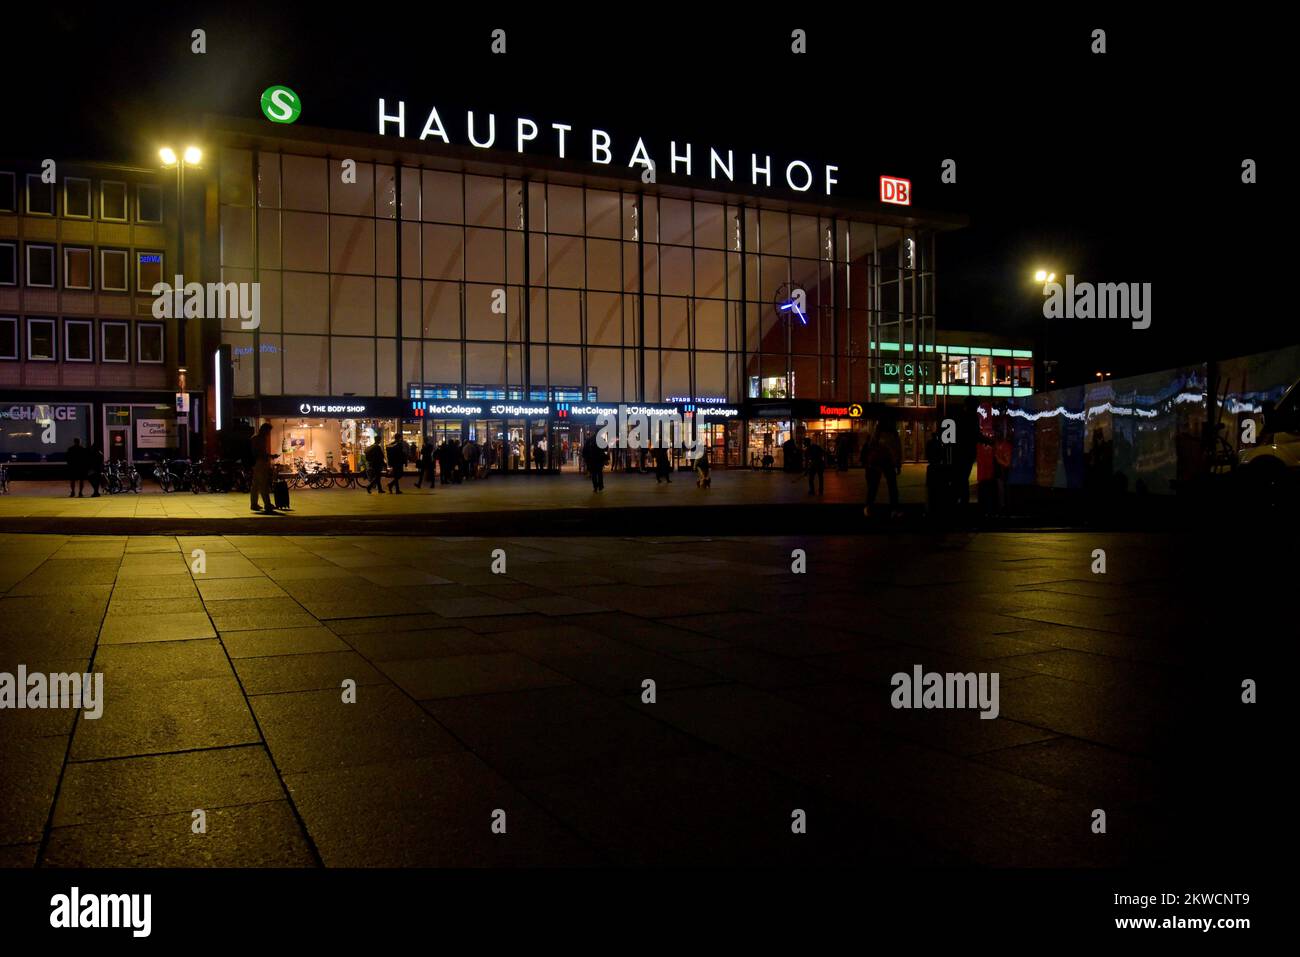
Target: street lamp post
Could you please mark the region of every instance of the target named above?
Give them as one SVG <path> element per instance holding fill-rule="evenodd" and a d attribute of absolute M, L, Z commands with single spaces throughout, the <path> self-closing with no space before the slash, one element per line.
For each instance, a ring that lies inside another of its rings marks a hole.
<path fill-rule="evenodd" d="M 165 146 L 160 149 L 159 156 L 165 169 L 175 168 L 177 175 L 177 241 L 176 246 L 177 276 L 183 276 L 185 267 L 184 248 L 185 233 L 184 214 L 184 170 L 186 166 L 198 167 L 203 155 L 199 148 L 191 145 L 186 147 L 179 157 L 173 149 Z M 187 391 L 186 376 L 186 320 L 182 309 L 177 316 L 177 365 L 178 369 L 177 392 Z M 181 434 L 181 457 L 189 457 L 189 412 L 185 411 Z"/>

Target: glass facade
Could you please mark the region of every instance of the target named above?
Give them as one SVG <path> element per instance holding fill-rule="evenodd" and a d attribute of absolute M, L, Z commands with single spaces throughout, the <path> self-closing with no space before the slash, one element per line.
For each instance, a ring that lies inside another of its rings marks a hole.
<path fill-rule="evenodd" d="M 354 183 L 336 158 L 225 148 L 218 155 L 219 265 L 222 282 L 261 282 L 261 326 L 243 331 L 237 318 L 223 320 L 221 336 L 235 354 L 235 396 L 336 395 L 415 397 L 496 396 L 554 401 L 727 401 L 787 397 L 934 406 L 936 397 L 922 375 L 901 375 L 898 362 L 934 365 L 933 232 L 755 205 L 657 194 L 653 184 L 631 191 L 357 161 Z M 781 310 L 796 299 L 801 309 Z"/>

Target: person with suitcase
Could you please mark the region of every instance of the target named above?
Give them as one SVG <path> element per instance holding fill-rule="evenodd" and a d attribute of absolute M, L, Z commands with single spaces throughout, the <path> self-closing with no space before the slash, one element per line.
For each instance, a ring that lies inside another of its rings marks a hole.
<path fill-rule="evenodd" d="M 278 457 L 278 453 L 270 453 L 271 424 L 267 422 L 262 424 L 258 433 L 253 440 L 253 464 L 250 488 L 250 503 L 252 511 L 274 514 L 275 510 L 271 497 L 272 476 L 271 471 L 271 460 Z M 259 495 L 264 504 L 264 508 L 258 506 Z"/>

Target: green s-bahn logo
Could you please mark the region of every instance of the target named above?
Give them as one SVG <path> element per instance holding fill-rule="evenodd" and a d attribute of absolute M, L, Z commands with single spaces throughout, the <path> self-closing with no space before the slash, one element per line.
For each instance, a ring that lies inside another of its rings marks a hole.
<path fill-rule="evenodd" d="M 262 111 L 269 121 L 276 123 L 290 124 L 296 121 L 301 112 L 301 101 L 295 92 L 286 86 L 280 85 L 275 85 L 267 88 L 262 94 L 260 103 Z"/>

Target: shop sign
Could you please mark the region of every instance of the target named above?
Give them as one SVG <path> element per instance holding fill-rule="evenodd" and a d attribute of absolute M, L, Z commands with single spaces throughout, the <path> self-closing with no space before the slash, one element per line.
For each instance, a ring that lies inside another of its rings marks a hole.
<path fill-rule="evenodd" d="M 39 422 L 48 420 L 72 422 L 78 420 L 78 410 L 85 407 L 76 405 L 26 404 L 16 405 L 0 408 L 0 418 L 16 421 L 28 421 Z"/>
<path fill-rule="evenodd" d="M 484 405 L 478 404 L 450 401 L 444 402 L 424 400 L 412 401 L 412 418 L 449 418 L 482 417 L 484 413 Z"/>
<path fill-rule="evenodd" d="M 178 446 L 178 441 L 176 421 L 168 419 L 136 419 L 136 426 L 137 430 L 136 443 L 137 449 L 155 448 L 153 449 L 174 448 Z"/>
<path fill-rule="evenodd" d="M 884 203 L 899 205 L 911 205 L 911 182 L 906 179 L 881 175 L 880 180 L 880 200 Z"/>

